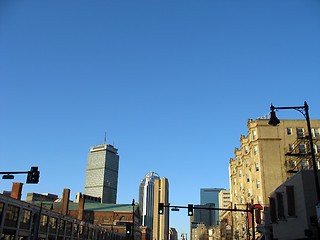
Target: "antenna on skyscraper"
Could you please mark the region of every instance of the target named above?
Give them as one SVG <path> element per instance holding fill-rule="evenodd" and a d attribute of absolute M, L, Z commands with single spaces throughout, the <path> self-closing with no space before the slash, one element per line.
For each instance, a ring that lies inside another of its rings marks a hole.
<path fill-rule="evenodd" d="M 105 131 L 104 144 L 105 146 L 106 142 L 106 129 Z"/>

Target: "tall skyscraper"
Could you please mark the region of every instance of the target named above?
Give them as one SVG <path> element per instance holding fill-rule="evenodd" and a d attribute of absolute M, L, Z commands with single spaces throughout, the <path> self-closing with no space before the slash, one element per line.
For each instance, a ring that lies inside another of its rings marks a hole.
<path fill-rule="evenodd" d="M 117 193 L 118 174 L 119 162 L 119 156 L 117 152 L 118 150 L 113 146 L 109 144 L 104 144 L 96 146 L 90 148 L 90 152 L 88 155 L 86 175 L 85 186 L 85 194 L 96 197 L 100 197 L 102 203 L 116 203 Z"/>
<path fill-rule="evenodd" d="M 153 219 L 154 199 L 154 183 L 155 179 L 160 179 L 160 177 L 157 173 L 153 172 L 150 172 L 145 175 L 145 177 L 141 182 L 139 189 L 139 196 L 140 214 L 142 222 L 142 226 L 148 226 L 151 230 L 153 226 Z"/>
<path fill-rule="evenodd" d="M 201 188 L 200 191 L 200 204 L 203 205 L 209 204 L 212 203 L 214 204 L 216 208 L 219 208 L 219 193 L 221 190 L 225 190 L 222 188 Z M 212 211 L 212 217 L 208 218 L 211 219 L 213 219 L 213 225 L 216 225 L 219 218 L 219 211 Z M 206 226 L 209 226 L 206 224 L 205 222 Z"/>
<path fill-rule="evenodd" d="M 169 185 L 168 180 L 167 178 L 164 178 L 160 179 L 155 179 L 154 184 L 154 203 L 153 224 L 153 240 L 168 240 L 169 238 L 169 208 L 164 208 L 163 214 L 159 214 L 158 211 L 158 204 L 160 203 L 164 203 L 164 205 L 168 205 L 169 201 Z"/>

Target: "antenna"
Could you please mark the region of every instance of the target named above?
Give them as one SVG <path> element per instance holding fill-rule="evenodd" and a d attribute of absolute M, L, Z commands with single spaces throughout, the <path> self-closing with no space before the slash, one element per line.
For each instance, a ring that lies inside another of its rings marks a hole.
<path fill-rule="evenodd" d="M 106 129 L 105 131 L 104 144 L 105 146 L 106 142 Z"/>

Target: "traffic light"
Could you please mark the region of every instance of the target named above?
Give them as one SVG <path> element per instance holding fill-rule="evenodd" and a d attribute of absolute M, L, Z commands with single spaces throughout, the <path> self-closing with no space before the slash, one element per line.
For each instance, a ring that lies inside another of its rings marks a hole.
<path fill-rule="evenodd" d="M 31 170 L 29 171 L 28 172 L 26 183 L 33 183 L 35 184 L 39 182 L 40 172 L 38 171 L 38 167 L 31 167 Z"/>
<path fill-rule="evenodd" d="M 261 224 L 261 210 L 257 208 L 253 210 L 255 211 L 255 219 L 257 224 Z"/>
<path fill-rule="evenodd" d="M 163 214 L 164 210 L 164 203 L 159 203 L 158 208 L 158 214 Z"/>
<path fill-rule="evenodd" d="M 188 204 L 188 216 L 193 216 L 193 204 Z"/>
<path fill-rule="evenodd" d="M 126 235 L 129 236 L 131 235 L 131 223 L 126 223 Z"/>
<path fill-rule="evenodd" d="M 254 210 L 255 219 L 257 224 L 261 224 L 261 210 L 263 210 L 263 208 L 260 204 L 256 204 L 253 206 Z"/>

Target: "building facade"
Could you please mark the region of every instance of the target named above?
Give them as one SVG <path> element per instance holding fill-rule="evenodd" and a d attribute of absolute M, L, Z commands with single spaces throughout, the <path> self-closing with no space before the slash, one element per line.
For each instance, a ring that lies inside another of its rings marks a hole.
<path fill-rule="evenodd" d="M 171 228 L 170 226 L 169 231 L 169 240 L 178 240 L 178 234 L 176 229 L 175 228 Z"/>
<path fill-rule="evenodd" d="M 203 205 L 213 203 L 216 208 L 219 208 L 219 193 L 221 190 L 225 190 L 222 188 L 201 188 L 200 191 L 200 204 Z M 212 221 L 210 226 L 215 225 L 217 225 L 217 224 L 219 217 L 219 211 L 211 211 L 212 216 L 211 217 Z M 205 224 L 207 226 L 209 226 L 206 222 Z"/>
<path fill-rule="evenodd" d="M 118 150 L 113 146 L 109 144 L 104 144 L 92 147 L 91 146 L 90 152 L 88 155 L 86 175 L 85 186 L 85 195 L 101 198 L 101 203 L 116 203 L 118 178 L 119 160 Z"/>
<path fill-rule="evenodd" d="M 315 185 L 314 172 L 311 170 L 301 170 L 286 181 L 271 193 L 270 198 L 270 219 L 272 223 L 273 232 L 273 237 L 280 240 L 299 239 L 319 239 L 317 229 L 317 225 L 318 225 L 316 208 L 317 202 L 317 197 L 315 193 Z M 318 178 L 320 175 L 318 170 Z"/>
<path fill-rule="evenodd" d="M 296 172 L 302 169 L 306 169 L 312 166 L 311 160 L 306 121 L 304 120 L 282 120 L 278 126 L 272 126 L 268 125 L 269 119 L 258 119 L 254 120 L 249 119 L 247 123 L 248 131 L 248 136 L 240 136 L 241 148 L 235 148 L 235 157 L 230 159 L 229 167 L 230 185 L 231 201 L 238 208 L 246 208 L 248 204 L 260 204 L 266 208 L 269 204 L 269 196 L 272 191 L 284 182 Z M 247 214 L 239 213 L 234 213 L 234 232 L 238 234 L 239 238 L 246 237 L 250 229 L 247 218 Z M 312 133 L 317 160 L 319 162 L 320 144 L 320 120 L 311 120 Z"/>
<path fill-rule="evenodd" d="M 148 226 L 152 230 L 153 222 L 154 199 L 154 183 L 155 179 L 160 179 L 160 177 L 157 173 L 153 172 L 150 172 L 145 175 L 145 177 L 141 182 L 139 189 L 139 203 L 140 207 L 141 225 L 144 226 Z"/>
<path fill-rule="evenodd" d="M 159 214 L 158 211 L 158 207 L 159 203 L 164 203 L 164 205 L 168 205 L 169 201 L 169 186 L 168 179 L 164 177 L 164 178 L 159 179 L 155 179 L 154 184 L 154 202 L 153 223 L 153 240 L 168 240 L 169 238 L 169 208 L 164 207 L 164 209 L 163 214 Z"/>
<path fill-rule="evenodd" d="M 218 197 L 219 199 L 219 208 L 229 208 L 230 204 L 230 190 L 221 190 L 219 193 Z M 219 213 L 219 222 L 222 220 L 220 219 L 222 215 L 225 211 L 226 210 L 220 210 Z"/>

